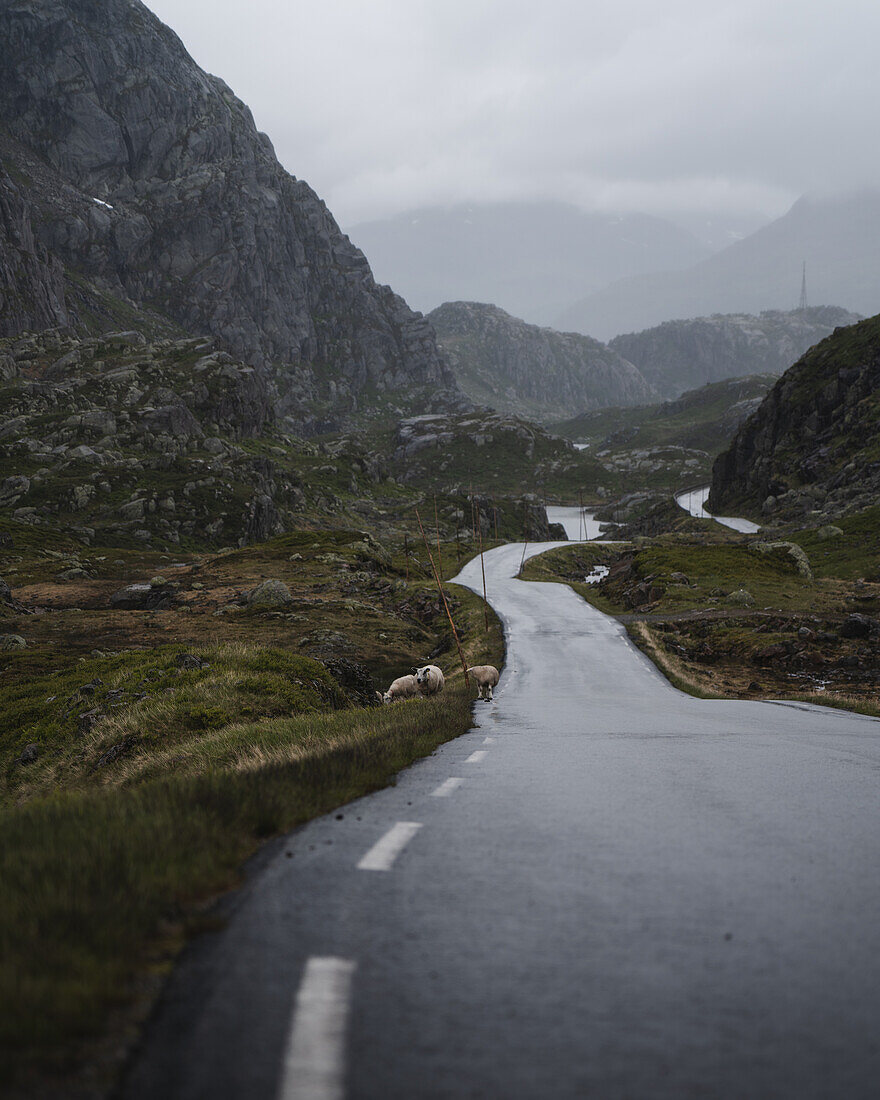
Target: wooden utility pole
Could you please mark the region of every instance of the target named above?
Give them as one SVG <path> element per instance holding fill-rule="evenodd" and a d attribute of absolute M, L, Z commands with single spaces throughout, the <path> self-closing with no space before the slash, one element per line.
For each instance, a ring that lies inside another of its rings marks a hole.
<path fill-rule="evenodd" d="M 436 493 L 434 493 L 433 498 L 435 517 L 435 524 L 438 559 L 438 568 L 441 578 L 443 574 L 443 569 L 440 538 L 438 512 L 436 497 Z"/>
<path fill-rule="evenodd" d="M 420 530 L 432 569 L 435 581 L 452 630 L 462 667 L 466 686 L 470 688 L 470 683 L 466 663 L 458 635 L 443 589 L 424 529 L 418 509 L 416 507 L 416 514 Z"/>
<path fill-rule="evenodd" d="M 483 545 L 482 536 L 482 530 L 480 524 L 479 533 L 479 544 L 482 579 L 484 603 L 484 620 L 485 632 L 488 633 L 489 629 L 486 578 L 484 563 Z"/>

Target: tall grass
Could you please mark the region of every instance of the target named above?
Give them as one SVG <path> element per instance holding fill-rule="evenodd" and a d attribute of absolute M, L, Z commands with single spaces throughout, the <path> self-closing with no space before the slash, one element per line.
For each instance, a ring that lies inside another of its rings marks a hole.
<path fill-rule="evenodd" d="M 237 869 L 261 840 L 386 784 L 403 767 L 471 727 L 471 695 L 455 682 L 440 697 L 372 709 L 356 709 L 243 724 L 209 733 L 200 745 L 200 755 L 177 773 L 123 784 L 38 798 L 0 813 L 0 1011 L 0 1077 L 19 1076 L 36 1066 L 61 1072 L 75 1056 L 81 1041 L 102 1031 L 109 1009 L 130 997 L 134 979 L 147 964 L 161 926 L 183 927 L 191 904 L 232 886 Z"/>

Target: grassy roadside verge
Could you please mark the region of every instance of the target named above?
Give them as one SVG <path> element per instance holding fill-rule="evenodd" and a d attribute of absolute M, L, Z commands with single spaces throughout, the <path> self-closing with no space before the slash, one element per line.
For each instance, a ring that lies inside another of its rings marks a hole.
<path fill-rule="evenodd" d="M 7 784 L 8 802 L 0 811 L 0 1038 L 0 1079 L 14 1083 L 19 1095 L 101 1095 L 111 1086 L 120 1058 L 188 934 L 204 927 L 209 901 L 237 884 L 242 863 L 267 839 L 389 783 L 401 769 L 472 727 L 472 692 L 467 693 L 453 653 L 437 659 L 449 674 L 442 696 L 381 707 L 346 706 L 334 684 L 313 661 L 258 644 L 238 642 L 198 650 L 208 663 L 202 668 L 178 668 L 179 646 L 88 660 L 82 665 L 98 696 L 111 695 L 130 680 L 136 688 L 147 670 L 160 686 L 86 733 L 64 729 L 40 757 L 28 783 Z M 488 635 L 483 628 L 483 602 L 467 590 L 453 589 L 468 663 L 503 662 L 503 634 L 492 612 Z"/>
<path fill-rule="evenodd" d="M 530 560 L 522 572 L 523 580 L 565 583 L 599 610 L 622 620 L 632 640 L 676 688 L 700 698 L 798 701 L 880 717 L 880 632 L 874 617 L 880 593 L 878 584 L 834 575 L 806 576 L 783 542 L 769 552 L 752 548 L 747 541 L 725 545 L 667 537 L 616 550 L 601 546 L 563 547 Z M 585 577 L 599 564 L 611 567 L 608 575 L 595 584 L 585 584 Z"/>

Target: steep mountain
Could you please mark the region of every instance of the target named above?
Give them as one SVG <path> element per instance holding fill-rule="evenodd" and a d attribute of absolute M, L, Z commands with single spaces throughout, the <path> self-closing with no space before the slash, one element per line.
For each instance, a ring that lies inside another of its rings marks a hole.
<path fill-rule="evenodd" d="M 653 391 L 636 368 L 613 350 L 590 338 L 527 324 L 496 306 L 472 302 L 448 302 L 427 315 L 461 387 L 470 399 L 506 412 L 542 420 L 557 418 L 573 409 L 584 410 L 608 405 L 635 404 L 649 400 Z"/>
<path fill-rule="evenodd" d="M 807 263 L 808 299 L 814 302 L 834 302 L 863 315 L 873 315 L 880 306 L 880 190 L 833 198 L 801 197 L 787 214 L 690 268 L 625 278 L 583 298 L 554 318 L 554 326 L 587 333 L 605 340 L 621 333 L 641 330 L 675 318 L 693 318 L 724 312 L 758 313 L 763 310 L 789 310 L 797 302 L 801 288 L 802 264 Z"/>
<path fill-rule="evenodd" d="M 462 404 L 453 378 L 439 355 L 430 326 L 387 287 L 376 284 L 364 255 L 349 242 L 315 192 L 280 167 L 268 138 L 256 130 L 250 111 L 219 78 L 206 74 L 190 58 L 179 39 L 137 0 L 44 0 L 40 5 L 4 0 L 0 5 L 0 108 L 4 122 L 0 154 L 30 208 L 35 245 L 29 252 L 28 230 L 18 201 L 4 176 L 2 216 L 12 247 L 38 258 L 19 263 L 18 298 L 31 298 L 34 307 L 19 306 L 6 331 L 63 322 L 71 288 L 85 281 L 90 291 L 165 315 L 189 334 L 208 334 L 221 339 L 232 355 L 275 376 L 278 412 L 299 428 L 342 424 L 371 408 L 393 413 Z M 61 293 L 59 263 L 67 269 L 67 298 Z M 72 310 L 71 322 L 83 322 L 81 311 Z"/>
<path fill-rule="evenodd" d="M 671 399 L 686 390 L 726 378 L 755 373 L 782 373 L 811 346 L 831 333 L 835 327 L 852 324 L 861 318 L 837 307 L 816 307 L 788 312 L 766 311 L 757 316 L 742 314 L 718 315 L 685 321 L 670 321 L 646 331 L 615 337 L 608 345 L 636 365 L 661 396 Z"/>
<path fill-rule="evenodd" d="M 398 288 L 414 306 L 426 312 L 449 300 L 489 301 L 533 323 L 549 324 L 567 302 L 605 286 L 609 281 L 642 272 L 690 266 L 711 252 L 685 230 L 659 218 L 644 215 L 588 213 L 570 205 L 544 202 L 512 202 L 423 209 L 388 219 L 356 225 L 349 230 L 352 239 L 367 252 L 378 276 Z"/>
<path fill-rule="evenodd" d="M 35 242 L 28 203 L 4 167 L 0 163 L 0 336 L 15 335 L 24 330 L 36 330 L 69 323 L 64 298 L 64 282 L 61 264 Z"/>
<path fill-rule="evenodd" d="M 734 509 L 774 519 L 808 519 L 818 523 L 877 503 L 880 484 L 880 315 L 837 331 L 810 350 L 780 378 L 756 412 L 743 424 L 727 450 L 715 461 L 708 509 L 729 514 Z"/>

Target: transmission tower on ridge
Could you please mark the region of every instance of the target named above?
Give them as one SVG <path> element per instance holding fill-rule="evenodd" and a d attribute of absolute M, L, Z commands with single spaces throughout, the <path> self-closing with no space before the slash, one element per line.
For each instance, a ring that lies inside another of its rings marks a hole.
<path fill-rule="evenodd" d="M 807 303 L 806 274 L 806 263 L 804 260 L 802 272 L 802 282 L 799 306 L 799 310 L 803 312 L 808 308 Z"/>

